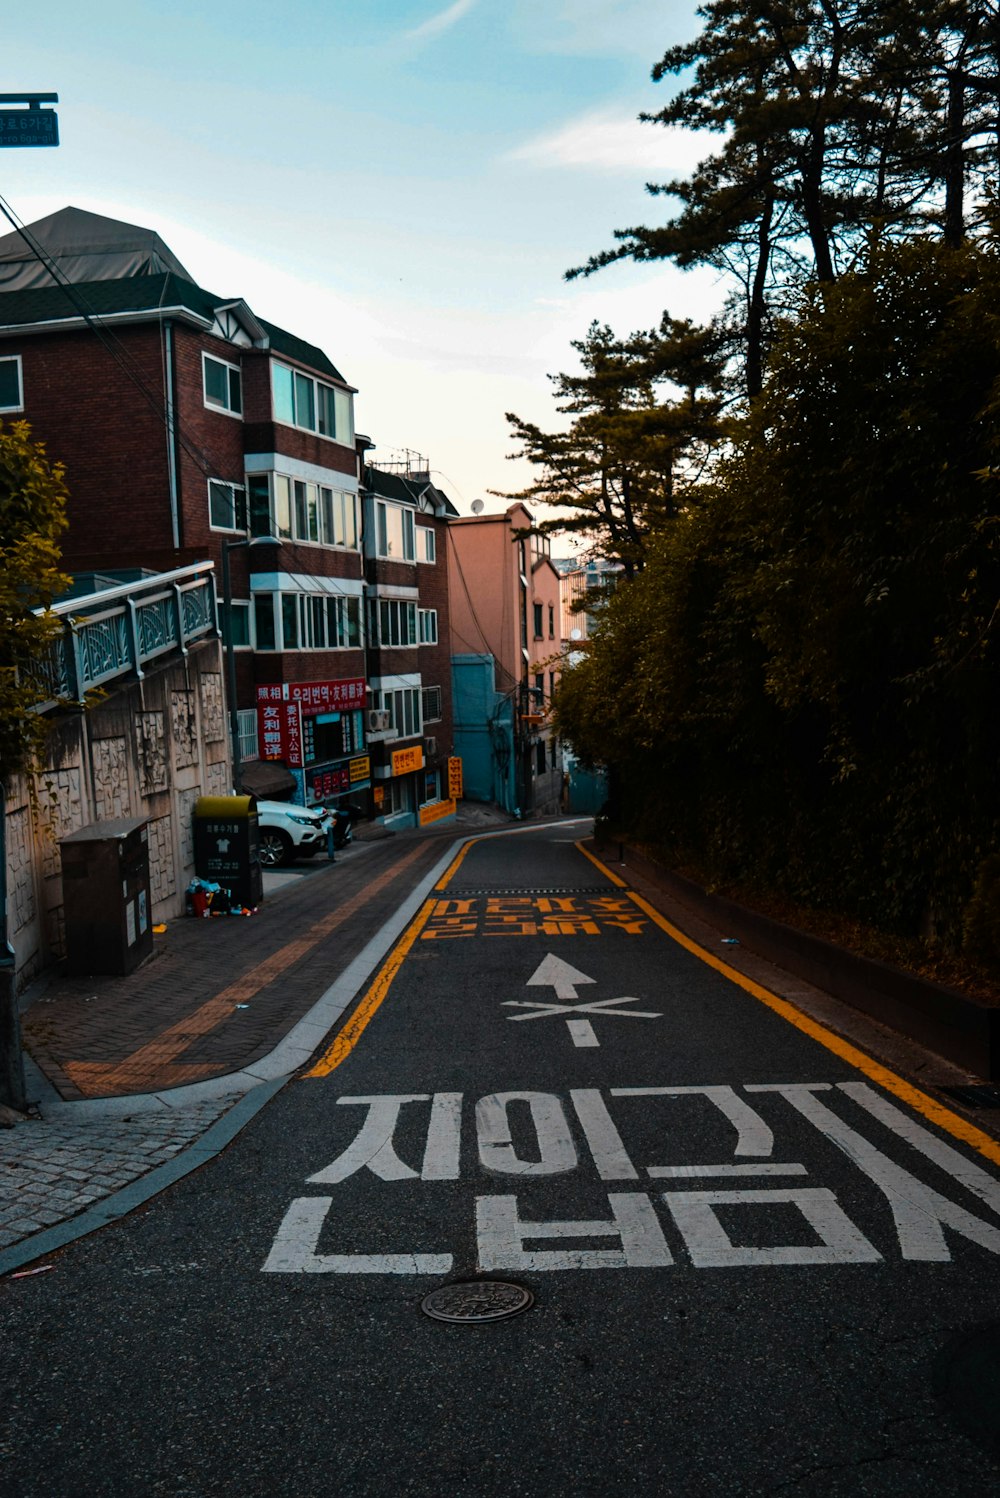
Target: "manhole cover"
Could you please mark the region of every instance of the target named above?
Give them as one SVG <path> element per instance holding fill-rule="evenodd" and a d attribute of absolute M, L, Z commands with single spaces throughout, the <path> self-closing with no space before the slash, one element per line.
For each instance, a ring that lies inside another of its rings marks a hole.
<path fill-rule="evenodd" d="M 421 1309 L 431 1318 L 454 1323 L 493 1321 L 509 1317 L 529 1308 L 534 1300 L 532 1293 L 523 1287 L 509 1282 L 495 1281 L 474 1281 L 444 1285 L 429 1293 L 421 1302 Z"/>

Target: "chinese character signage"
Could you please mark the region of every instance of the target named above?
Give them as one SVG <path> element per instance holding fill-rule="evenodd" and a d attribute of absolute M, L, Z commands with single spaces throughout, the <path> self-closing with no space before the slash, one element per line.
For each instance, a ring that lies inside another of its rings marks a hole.
<path fill-rule="evenodd" d="M 283 683 L 257 686 L 257 704 L 286 701 L 299 704 L 303 717 L 311 717 L 330 712 L 346 712 L 364 708 L 366 701 L 366 684 L 363 678 Z"/>
<path fill-rule="evenodd" d="M 394 777 L 411 773 L 422 769 L 424 765 L 424 758 L 422 746 L 415 746 L 393 752 L 391 758 L 391 772 Z"/>
<path fill-rule="evenodd" d="M 448 794 L 449 798 L 456 800 L 462 799 L 463 793 L 463 765 L 461 757 L 450 757 L 447 762 Z"/>
<path fill-rule="evenodd" d="M 300 768 L 303 764 L 301 711 L 298 701 L 261 701 L 260 692 L 265 689 L 258 688 L 258 723 L 259 751 L 262 759 L 283 761 L 291 768 Z"/>

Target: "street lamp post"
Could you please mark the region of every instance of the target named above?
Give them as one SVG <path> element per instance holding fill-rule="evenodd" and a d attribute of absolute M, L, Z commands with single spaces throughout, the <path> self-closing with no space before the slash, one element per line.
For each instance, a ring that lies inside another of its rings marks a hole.
<path fill-rule="evenodd" d="M 248 536 L 232 541 L 223 540 L 221 548 L 222 612 L 222 632 L 226 663 L 227 692 L 234 793 L 239 794 L 242 777 L 242 758 L 240 748 L 239 725 L 236 686 L 236 669 L 232 622 L 233 608 L 230 562 L 230 551 L 265 544 L 279 546 L 283 544 L 280 537 L 267 535 L 252 537 Z"/>

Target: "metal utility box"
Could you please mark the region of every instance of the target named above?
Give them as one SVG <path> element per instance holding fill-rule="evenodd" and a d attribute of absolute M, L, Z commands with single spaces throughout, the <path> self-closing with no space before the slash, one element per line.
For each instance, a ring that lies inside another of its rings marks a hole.
<path fill-rule="evenodd" d="M 79 975 L 94 974 L 124 975 L 133 971 L 153 951 L 149 862 L 148 825 L 146 819 L 118 819 L 88 825 L 60 841 L 66 942 L 69 972 Z"/>
<path fill-rule="evenodd" d="M 263 898 L 262 872 L 259 857 L 259 837 L 255 798 L 245 796 L 203 796 L 196 801 L 194 811 L 195 871 L 200 878 L 228 889 L 234 903 L 251 908 L 258 906 Z"/>

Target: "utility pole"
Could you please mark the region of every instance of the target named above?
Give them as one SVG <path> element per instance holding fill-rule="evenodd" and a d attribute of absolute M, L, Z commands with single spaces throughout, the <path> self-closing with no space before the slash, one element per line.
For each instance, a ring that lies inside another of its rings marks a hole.
<path fill-rule="evenodd" d="M 0 782 L 0 1102 L 21 1111 L 26 1107 L 26 1090 L 16 989 L 16 955 L 8 939 L 6 813 L 6 786 Z M 0 147 L 58 146 L 58 121 L 54 110 L 42 108 L 43 103 L 58 103 L 57 93 L 27 90 L 17 94 L 0 93 Z"/>

